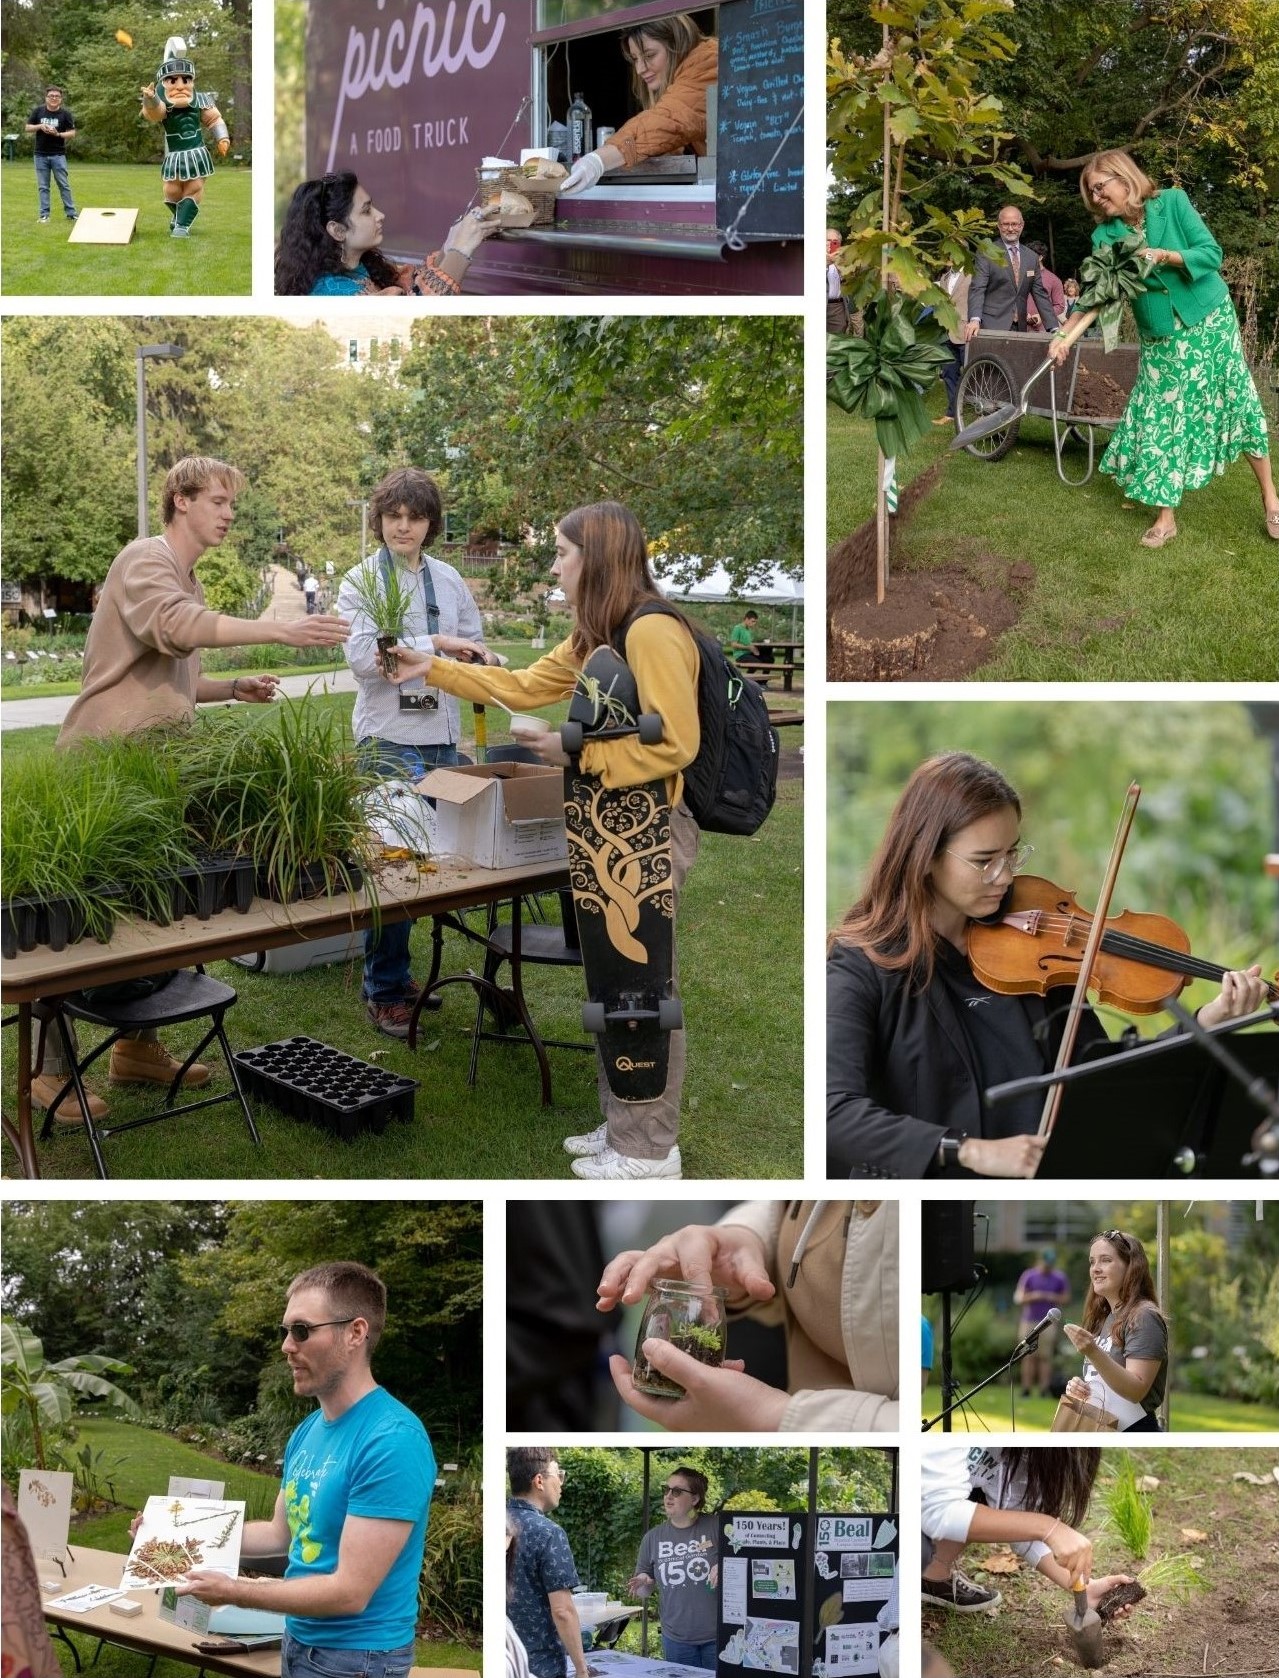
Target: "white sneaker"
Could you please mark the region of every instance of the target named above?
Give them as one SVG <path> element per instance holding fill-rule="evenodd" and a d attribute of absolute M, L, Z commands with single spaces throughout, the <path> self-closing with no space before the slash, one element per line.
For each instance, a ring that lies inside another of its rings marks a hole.
<path fill-rule="evenodd" d="M 597 1155 L 605 1150 L 607 1143 L 607 1121 L 603 1121 L 598 1127 L 586 1134 L 566 1137 L 563 1142 L 564 1151 L 571 1156 L 578 1157 Z"/>
<path fill-rule="evenodd" d="M 594 1155 L 574 1160 L 572 1170 L 577 1177 L 589 1179 L 624 1180 L 649 1178 L 660 1179 L 680 1179 L 682 1175 L 680 1151 L 676 1144 L 662 1159 L 640 1158 L 623 1155 L 607 1146 Z"/>

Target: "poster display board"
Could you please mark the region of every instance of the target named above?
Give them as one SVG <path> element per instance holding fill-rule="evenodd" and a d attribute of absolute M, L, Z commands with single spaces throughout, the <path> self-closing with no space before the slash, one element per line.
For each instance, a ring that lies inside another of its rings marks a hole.
<path fill-rule="evenodd" d="M 719 8 L 719 71 L 717 117 L 716 222 L 721 231 L 728 230 L 745 207 L 737 233 L 745 242 L 803 236 L 803 122 L 790 126 L 804 104 L 804 8 L 800 0 L 732 0 Z"/>
<path fill-rule="evenodd" d="M 66 1554 L 71 1514 L 74 1475 L 69 1471 L 22 1469 L 19 1473 L 18 1512 L 27 1532 L 33 1554 L 38 1558 L 59 1560 Z"/>
<path fill-rule="evenodd" d="M 716 1671 L 725 1676 L 745 1671 L 787 1674 L 797 1678 L 861 1678 L 878 1674 L 881 1642 L 897 1625 L 898 1523 L 887 1513 L 818 1513 L 814 1518 L 810 1564 L 807 1513 L 724 1511 L 720 1517 L 720 1581 Z M 805 1624 L 812 1625 L 811 1644 L 805 1645 Z"/>
<path fill-rule="evenodd" d="M 816 1517 L 812 1585 L 815 1594 L 814 1633 L 811 1678 L 851 1678 L 878 1674 L 880 1643 L 897 1622 L 897 1574 L 899 1535 L 896 1519 L 886 1514 L 820 1514 Z"/>

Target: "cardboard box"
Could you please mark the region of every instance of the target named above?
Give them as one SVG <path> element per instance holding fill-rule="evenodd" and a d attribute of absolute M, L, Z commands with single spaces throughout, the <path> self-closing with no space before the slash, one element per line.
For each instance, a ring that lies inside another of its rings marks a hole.
<path fill-rule="evenodd" d="M 485 867 L 500 868 L 567 858 L 562 770 L 550 766 L 499 762 L 464 767 L 435 769 L 416 784 L 418 792 L 435 800 L 440 853 L 456 856 Z"/>

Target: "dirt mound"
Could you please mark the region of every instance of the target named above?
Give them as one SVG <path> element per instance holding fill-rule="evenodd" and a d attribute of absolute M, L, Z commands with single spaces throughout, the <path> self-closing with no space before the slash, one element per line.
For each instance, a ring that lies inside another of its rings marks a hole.
<path fill-rule="evenodd" d="M 872 518 L 829 551 L 827 563 L 828 593 L 828 679 L 849 682 L 962 679 L 993 657 L 997 638 L 1019 620 L 1021 600 L 1034 583 L 1034 566 L 1002 560 L 975 544 L 958 542 L 954 550 L 955 563 L 940 570 L 912 571 L 891 563 L 889 588 L 883 605 L 876 603 L 876 530 Z M 938 483 L 942 464 L 938 461 L 913 481 L 902 495 L 894 522 L 892 548 L 911 512 Z"/>

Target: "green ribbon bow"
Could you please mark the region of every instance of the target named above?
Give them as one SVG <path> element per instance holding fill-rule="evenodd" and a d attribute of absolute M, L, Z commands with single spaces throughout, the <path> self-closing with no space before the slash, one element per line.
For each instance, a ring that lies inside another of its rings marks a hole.
<path fill-rule="evenodd" d="M 1142 259 L 1139 254 L 1147 246 L 1143 233 L 1135 232 L 1115 242 L 1106 245 L 1083 261 L 1080 270 L 1082 288 L 1078 303 L 1079 309 L 1098 309 L 1104 352 L 1108 354 L 1117 346 L 1123 304 L 1149 289 L 1146 282 L 1155 264 Z"/>
<path fill-rule="evenodd" d="M 950 358 L 946 332 L 934 317 L 912 322 L 905 310 L 916 311 L 918 304 L 880 291 L 865 312 L 865 337 L 828 334 L 827 361 L 827 393 L 843 411 L 853 414 L 863 410 L 874 422 L 879 446 L 887 457 L 906 453 L 929 427 L 921 395 Z"/>

